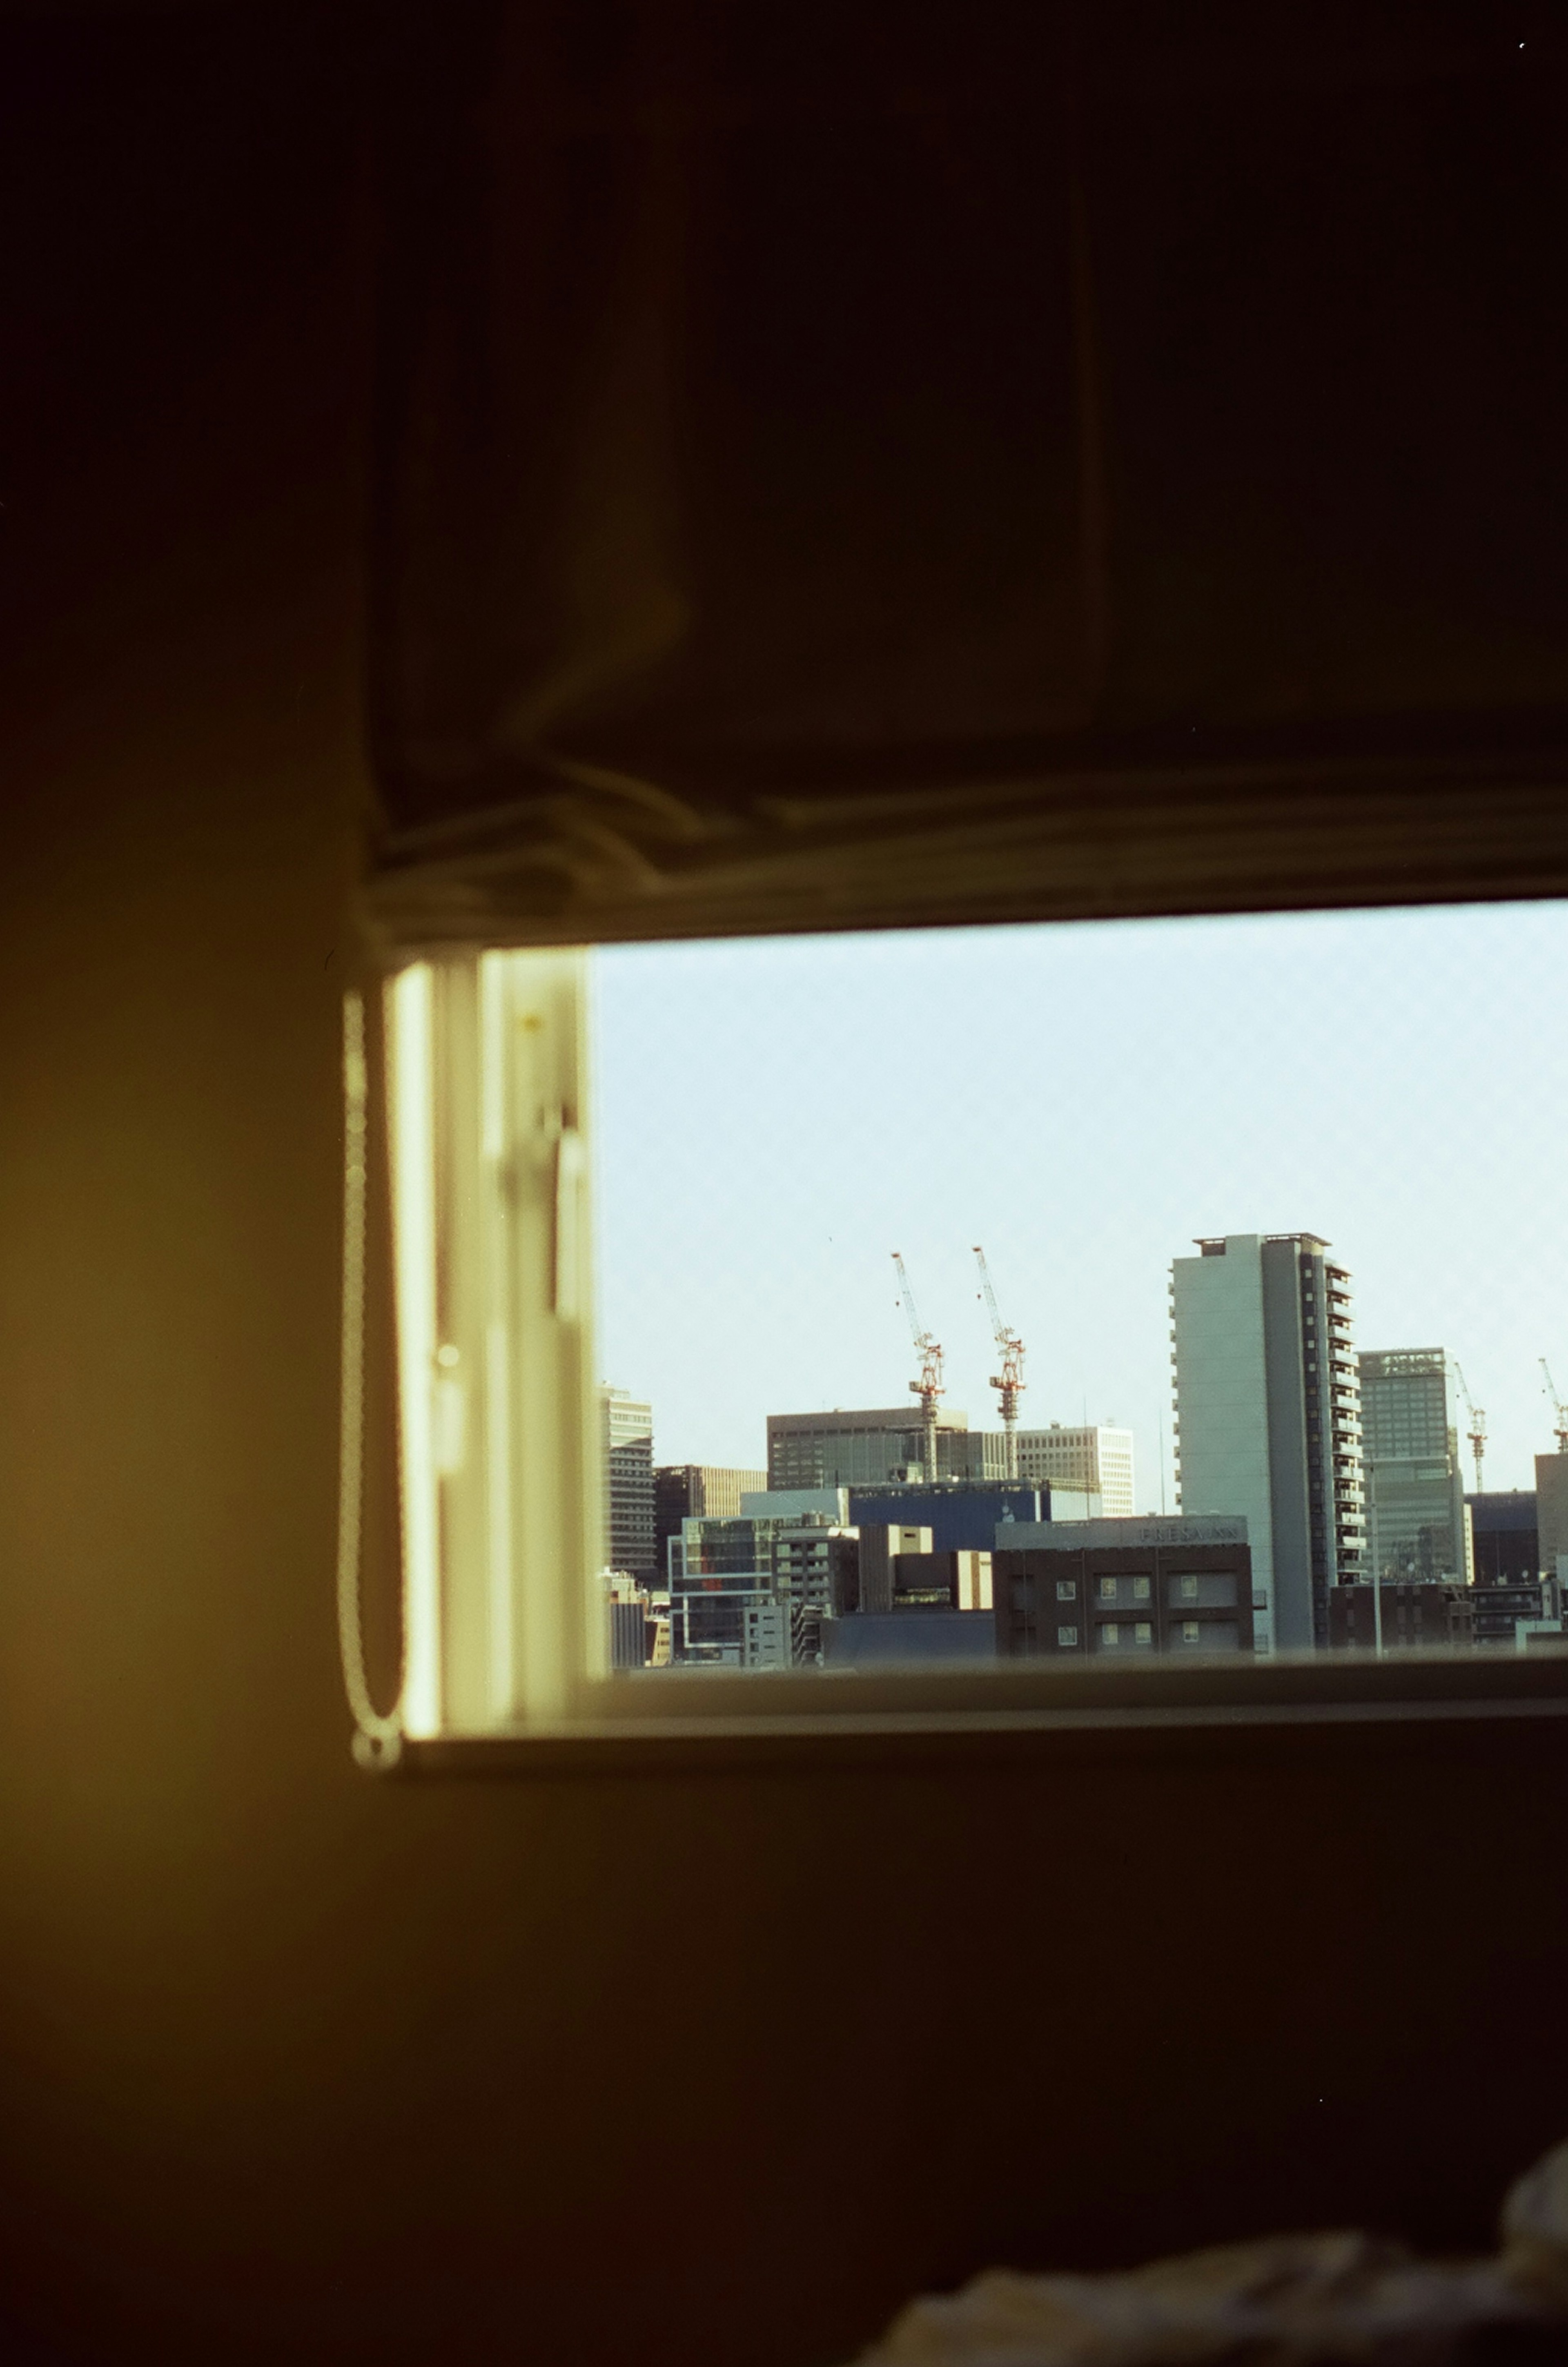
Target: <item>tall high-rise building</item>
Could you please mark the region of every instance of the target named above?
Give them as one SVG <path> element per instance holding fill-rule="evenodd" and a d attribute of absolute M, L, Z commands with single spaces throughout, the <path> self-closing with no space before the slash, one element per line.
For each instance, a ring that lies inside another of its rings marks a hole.
<path fill-rule="evenodd" d="M 669 1539 L 679 1535 L 684 1519 L 698 1515 L 729 1520 L 741 1516 L 741 1494 L 767 1489 L 766 1472 L 719 1467 L 656 1467 L 654 1471 L 655 1563 L 661 1587 L 667 1575 Z"/>
<path fill-rule="evenodd" d="M 1544 1565 L 1540 1544 L 1538 1499 L 1535 1490 L 1491 1490 L 1469 1495 L 1466 1500 L 1473 1542 L 1475 1582 L 1480 1585 L 1529 1586 L 1537 1579 Z"/>
<path fill-rule="evenodd" d="M 1018 1433 L 1019 1478 L 1036 1484 L 1047 1483 L 1099 1498 L 1104 1517 L 1132 1517 L 1135 1515 L 1133 1432 L 1110 1425 L 1070 1427 L 1053 1423 L 1048 1429 Z"/>
<path fill-rule="evenodd" d="M 1464 1498 L 1452 1365 L 1445 1351 L 1436 1348 L 1362 1353 L 1359 1359 L 1367 1535 L 1363 1568 L 1367 1579 L 1403 1583 L 1470 1582 L 1474 1575 L 1469 1512 Z"/>
<path fill-rule="evenodd" d="M 925 1478 L 968 1476 L 967 1416 L 955 1409 L 944 1409 L 938 1420 L 938 1473 L 924 1472 L 922 1431 L 918 1407 L 867 1410 L 832 1410 L 817 1413 L 768 1415 L 768 1488 L 774 1490 L 840 1485 L 876 1485 L 914 1476 Z"/>
<path fill-rule="evenodd" d="M 1558 1556 L 1568 1554 L 1568 1455 L 1561 1452 L 1534 1456 L 1536 1487 L 1538 1542 L 1537 1556 L 1540 1569 L 1548 1576 L 1556 1576 Z"/>
<path fill-rule="evenodd" d="M 1349 1275 L 1326 1257 L 1327 1243 L 1310 1233 L 1216 1237 L 1198 1240 L 1199 1256 L 1174 1260 L 1170 1287 L 1179 1501 L 1183 1513 L 1245 1516 L 1251 1553 L 1256 1648 L 1261 1650 L 1303 1650 L 1328 1646 L 1328 1589 L 1360 1576 L 1363 1537 L 1359 1383 L 1351 1333 Z"/>
<path fill-rule="evenodd" d="M 604 1542 L 607 1566 L 649 1586 L 656 1578 L 652 1419 L 651 1407 L 622 1389 L 601 1385 L 600 1399 L 605 1492 Z"/>

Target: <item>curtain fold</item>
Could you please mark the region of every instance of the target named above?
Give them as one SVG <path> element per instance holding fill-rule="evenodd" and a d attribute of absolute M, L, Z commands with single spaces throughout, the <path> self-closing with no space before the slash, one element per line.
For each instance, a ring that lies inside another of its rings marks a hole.
<path fill-rule="evenodd" d="M 1568 749 L 1568 477 L 1561 451 L 1568 355 L 1551 290 L 1568 215 L 1551 45 L 1523 76 L 1480 5 L 1420 11 L 1147 9 L 948 0 L 897 13 L 870 0 L 498 2 L 466 12 L 414 7 L 384 83 L 378 179 L 381 245 L 368 694 L 378 806 L 367 862 L 367 912 L 396 942 L 547 939 L 1540 891 L 1565 884 L 1562 772 Z"/>

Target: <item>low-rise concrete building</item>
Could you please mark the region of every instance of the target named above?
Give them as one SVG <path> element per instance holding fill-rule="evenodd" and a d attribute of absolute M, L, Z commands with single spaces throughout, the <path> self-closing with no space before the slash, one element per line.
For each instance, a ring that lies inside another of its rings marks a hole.
<path fill-rule="evenodd" d="M 1176 1658 L 1253 1651 L 1254 1591 L 1246 1520 L 1237 1515 L 1029 1523 L 999 1531 L 991 1563 L 998 1658 L 1041 1657 L 1079 1660 L 1100 1655 L 1128 1659 L 1164 1654 Z"/>
<path fill-rule="evenodd" d="M 1377 1622 L 1381 1608 L 1381 1642 L 1383 1652 L 1440 1648 L 1470 1648 L 1473 1642 L 1473 1611 L 1480 1590 L 1455 1583 L 1385 1582 L 1379 1587 L 1381 1602 L 1375 1601 L 1371 1581 L 1337 1585 L 1329 1596 L 1329 1649 L 1375 1651 L 1379 1640 Z"/>

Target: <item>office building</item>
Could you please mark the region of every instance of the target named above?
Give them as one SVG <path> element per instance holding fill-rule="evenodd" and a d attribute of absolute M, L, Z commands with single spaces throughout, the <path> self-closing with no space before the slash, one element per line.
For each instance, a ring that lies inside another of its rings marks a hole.
<path fill-rule="evenodd" d="M 1473 1546 L 1474 1581 L 1478 1586 L 1534 1584 L 1543 1566 L 1538 1530 L 1538 1501 L 1534 1490 L 1485 1491 L 1466 1496 Z"/>
<path fill-rule="evenodd" d="M 859 1606 L 859 1542 L 856 1534 L 818 1513 L 729 1519 L 689 1518 L 669 1546 L 672 1659 L 677 1662 L 747 1666 L 813 1663 L 822 1658 L 824 1625 Z"/>
<path fill-rule="evenodd" d="M 1299 1651 L 1327 1646 L 1329 1589 L 1360 1576 L 1363 1535 L 1358 1373 L 1352 1345 L 1348 1274 L 1326 1258 L 1326 1243 L 1311 1234 L 1217 1236 L 1197 1241 L 1198 1256 L 1173 1261 L 1170 1297 L 1180 1509 L 1187 1514 L 1243 1516 L 1251 1550 L 1257 1649 Z"/>
<path fill-rule="evenodd" d="M 605 1494 L 604 1539 L 606 1566 L 646 1585 L 656 1578 L 652 1421 L 651 1406 L 617 1387 L 601 1385 L 600 1399 Z"/>
<path fill-rule="evenodd" d="M 1436 1348 L 1363 1353 L 1358 1357 L 1367 1531 L 1362 1576 L 1405 1582 L 1470 1582 L 1474 1572 L 1470 1522 L 1464 1494 L 1452 1367 L 1445 1351 Z"/>
<path fill-rule="evenodd" d="M 840 1527 L 851 1524 L 849 1489 L 834 1486 L 811 1489 L 773 1489 L 742 1492 L 739 1516 L 746 1519 L 787 1520 L 818 1519 Z"/>
<path fill-rule="evenodd" d="M 1559 1555 L 1568 1554 L 1568 1455 L 1560 1452 L 1534 1457 L 1536 1487 L 1538 1568 L 1543 1572 L 1555 1573 Z"/>
<path fill-rule="evenodd" d="M 938 1417 L 938 1473 L 925 1472 L 919 1410 L 914 1404 L 889 1409 L 851 1410 L 767 1416 L 768 1488 L 774 1490 L 837 1485 L 875 1485 L 910 1479 L 929 1483 L 934 1478 L 968 1476 L 967 1415 L 947 1408 Z"/>
<path fill-rule="evenodd" d="M 1051 1658 L 1077 1661 L 1099 1656 L 1124 1660 L 1163 1655 L 1175 1659 L 1252 1652 L 1254 1575 L 1245 1517 L 1176 1517 L 1022 1524 L 999 1531 L 991 1566 L 998 1658 Z"/>
<path fill-rule="evenodd" d="M 676 1466 L 654 1467 L 654 1564 L 662 1583 L 668 1569 L 668 1543 L 688 1517 L 736 1518 L 741 1514 L 741 1494 L 766 1489 L 765 1472 L 716 1467 Z"/>
<path fill-rule="evenodd" d="M 1043 1517 L 1042 1490 L 1018 1483 L 983 1483 L 954 1481 L 934 1488 L 905 1485 L 852 1488 L 848 1492 L 849 1518 L 859 1528 L 870 1523 L 925 1527 L 931 1531 L 932 1550 L 990 1550 L 998 1524 L 1011 1521 L 1035 1523 Z"/>
<path fill-rule="evenodd" d="M 1073 1427 L 1053 1424 L 1046 1429 L 1018 1433 L 1019 1478 L 1038 1485 L 1052 1485 L 1098 1498 L 1104 1517 L 1132 1517 L 1136 1512 L 1134 1468 L 1134 1441 L 1131 1430 L 1104 1425 Z"/>
<path fill-rule="evenodd" d="M 1381 1582 L 1376 1603 L 1371 1580 L 1337 1585 L 1329 1593 L 1329 1649 L 1375 1651 L 1378 1644 L 1378 1618 L 1381 1610 L 1382 1648 L 1385 1653 L 1418 1648 L 1469 1648 L 1475 1642 L 1473 1621 L 1477 1590 L 1453 1582 Z"/>
<path fill-rule="evenodd" d="M 1506 1578 L 1478 1583 L 1471 1590 L 1472 1640 L 1477 1647 L 1512 1650 L 1518 1646 L 1521 1636 L 1560 1633 L 1564 1590 L 1563 1575 L 1568 1573 L 1568 1560 L 1565 1557 L 1562 1573 L 1529 1580 Z"/>
<path fill-rule="evenodd" d="M 939 1433 L 939 1456 L 942 1477 L 987 1483 L 1006 1482 L 1009 1464 L 1006 1435 L 1001 1431 L 979 1431 L 965 1429 Z"/>

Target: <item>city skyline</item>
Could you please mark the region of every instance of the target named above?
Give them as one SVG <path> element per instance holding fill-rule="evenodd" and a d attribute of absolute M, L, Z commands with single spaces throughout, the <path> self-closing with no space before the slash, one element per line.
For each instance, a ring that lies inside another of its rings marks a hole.
<path fill-rule="evenodd" d="M 1553 1430 L 1537 1359 L 1568 1354 L 1554 1328 L 1568 1302 L 1568 1260 L 1552 1220 L 1564 1133 L 1546 1028 L 1568 941 L 1562 907 L 1541 905 L 1092 924 L 602 949 L 595 961 L 601 1376 L 653 1401 L 658 1461 L 755 1465 L 769 1413 L 901 1402 L 915 1369 L 890 1254 L 903 1248 L 925 1319 L 946 1348 L 949 1405 L 996 1429 L 989 1325 L 976 1284 L 972 1243 L 984 1240 L 1006 1319 L 1030 1344 L 1021 1427 L 1114 1420 L 1136 1433 L 1140 1510 L 1172 1507 L 1166 1290 L 1171 1262 L 1205 1233 L 1315 1229 L 1354 1272 L 1357 1346 L 1380 1351 L 1444 1342 L 1488 1412 L 1487 1488 L 1528 1487 Z"/>

